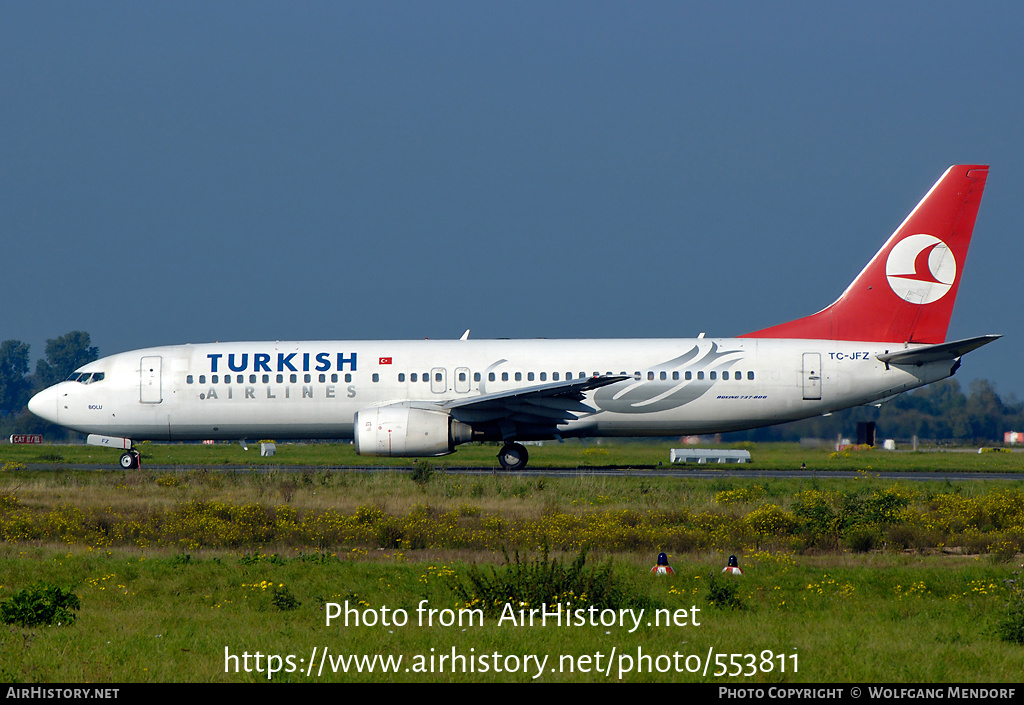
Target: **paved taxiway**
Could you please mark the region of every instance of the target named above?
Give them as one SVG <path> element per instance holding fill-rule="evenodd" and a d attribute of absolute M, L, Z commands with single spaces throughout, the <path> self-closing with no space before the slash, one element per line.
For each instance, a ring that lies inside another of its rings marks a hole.
<path fill-rule="evenodd" d="M 435 473 L 474 475 L 544 476 L 565 477 L 588 476 L 628 477 L 673 477 L 683 479 L 747 478 L 804 479 L 833 479 L 872 478 L 919 481 L 959 481 L 982 480 L 1024 481 L 1024 473 L 943 472 L 939 471 L 911 472 L 875 472 L 795 470 L 765 470 L 743 469 L 733 465 L 727 467 L 711 469 L 673 466 L 638 468 L 621 468 L 617 467 L 585 468 L 556 467 L 532 468 L 513 473 L 496 468 L 462 467 L 433 468 Z M 219 465 L 212 467 L 196 465 L 145 465 L 142 470 L 161 472 L 189 472 L 203 470 L 210 472 L 310 472 L 411 473 L 415 466 L 389 467 L 263 465 Z M 27 464 L 26 469 L 61 471 L 72 470 L 140 472 L 136 470 L 125 471 L 115 466 L 103 464 Z"/>

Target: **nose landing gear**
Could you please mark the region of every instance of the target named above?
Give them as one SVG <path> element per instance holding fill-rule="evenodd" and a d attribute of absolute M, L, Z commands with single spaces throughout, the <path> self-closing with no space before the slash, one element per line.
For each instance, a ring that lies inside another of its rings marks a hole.
<path fill-rule="evenodd" d="M 140 454 L 134 450 L 128 450 L 121 455 L 120 460 L 120 466 L 124 469 L 138 469 L 141 465 Z"/>

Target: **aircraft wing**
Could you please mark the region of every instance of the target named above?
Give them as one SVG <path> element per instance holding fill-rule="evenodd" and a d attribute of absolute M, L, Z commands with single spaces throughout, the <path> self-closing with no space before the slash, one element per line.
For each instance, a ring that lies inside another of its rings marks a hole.
<path fill-rule="evenodd" d="M 877 359 L 887 364 L 904 365 L 920 365 L 947 360 L 953 360 L 967 353 L 1002 337 L 1001 335 L 986 335 L 972 338 L 931 345 L 922 347 L 877 355 Z"/>
<path fill-rule="evenodd" d="M 450 409 L 453 417 L 466 423 L 499 422 L 506 421 L 514 423 L 554 427 L 558 424 L 579 418 L 577 414 L 590 414 L 598 411 L 583 403 L 586 392 L 632 378 L 627 375 L 599 375 L 588 378 L 559 382 L 447 401 L 437 405 L 443 409 Z"/>

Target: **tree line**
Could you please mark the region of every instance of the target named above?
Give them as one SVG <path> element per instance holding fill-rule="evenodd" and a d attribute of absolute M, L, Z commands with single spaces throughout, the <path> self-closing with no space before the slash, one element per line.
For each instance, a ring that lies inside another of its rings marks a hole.
<path fill-rule="evenodd" d="M 857 422 L 876 422 L 876 444 L 889 437 L 905 444 L 915 437 L 924 442 L 949 442 L 976 444 L 1002 443 L 1006 431 L 1024 431 L 1024 403 L 1017 401 L 1012 394 L 1005 400 L 997 393 L 992 382 L 982 379 L 971 381 L 965 393 L 954 377 L 906 393 L 878 406 L 863 406 L 800 421 L 724 436 L 729 440 L 774 441 L 796 441 L 802 438 L 836 439 L 840 437 L 856 439 Z"/>
<path fill-rule="evenodd" d="M 15 433 L 44 433 L 48 439 L 65 438 L 68 432 L 29 413 L 26 407 L 28 401 L 36 392 L 64 380 L 77 368 L 98 359 L 98 347 L 92 346 L 89 334 L 83 331 L 74 331 L 46 341 L 45 356 L 36 362 L 34 373 L 30 374 L 30 345 L 14 339 L 0 342 L 0 438 Z"/>
<path fill-rule="evenodd" d="M 1005 400 L 1001 398 L 990 381 L 981 379 L 971 382 L 965 394 L 958 381 L 951 378 L 902 395 L 880 406 L 858 407 L 833 414 L 756 430 L 725 435 L 725 440 L 794 441 L 804 438 L 834 438 L 854 435 L 858 421 L 875 421 L 877 439 L 891 438 L 906 441 L 915 436 L 922 440 L 973 443 L 1002 442 L 1005 431 L 1024 431 L 1024 404 L 1011 396 Z M 67 432 L 34 416 L 27 411 L 26 404 L 33 394 L 66 378 L 76 369 L 98 358 L 98 348 L 91 345 L 89 333 L 82 331 L 74 331 L 46 341 L 45 356 L 37 361 L 34 373 L 30 375 L 30 346 L 18 340 L 7 340 L 0 344 L 0 438 L 15 433 L 44 433 L 48 439 L 66 438 Z"/>

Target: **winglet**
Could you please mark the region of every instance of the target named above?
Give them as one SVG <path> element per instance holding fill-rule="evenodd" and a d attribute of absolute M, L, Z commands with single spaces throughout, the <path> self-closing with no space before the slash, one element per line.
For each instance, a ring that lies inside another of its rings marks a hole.
<path fill-rule="evenodd" d="M 942 343 L 945 338 L 988 172 L 988 165 L 954 165 L 946 171 L 841 296 L 829 307 L 813 315 L 750 333 L 740 337 L 846 340 L 889 342 Z"/>

